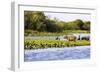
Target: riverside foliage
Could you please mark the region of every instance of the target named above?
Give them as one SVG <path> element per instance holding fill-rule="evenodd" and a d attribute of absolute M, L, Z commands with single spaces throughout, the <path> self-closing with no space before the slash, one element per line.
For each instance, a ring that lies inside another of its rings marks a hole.
<path fill-rule="evenodd" d="M 83 40 L 71 41 L 62 40 L 58 40 L 50 39 L 52 40 L 46 39 L 37 39 L 31 40 L 33 39 L 28 39 L 24 41 L 24 48 L 27 49 L 40 49 L 51 48 L 55 47 L 56 48 L 66 47 L 79 46 L 90 45 L 90 41 Z"/>
<path fill-rule="evenodd" d="M 89 21 L 84 21 L 80 19 L 78 19 L 71 21 L 63 21 L 57 18 L 55 18 L 51 19 L 50 17 L 45 14 L 45 12 L 41 11 L 24 11 L 24 35 L 25 37 L 30 36 L 49 36 L 47 37 L 52 36 L 63 36 L 68 34 L 77 33 L 90 33 L 90 28 L 91 22 Z M 50 39 L 46 39 L 40 38 L 42 39 L 25 39 L 24 42 L 24 48 L 27 49 L 40 49 L 58 47 L 56 48 L 65 47 L 79 46 L 90 45 L 90 40 L 80 40 L 72 41 L 62 40 Z"/>
<path fill-rule="evenodd" d="M 84 21 L 80 19 L 77 19 L 73 21 L 69 21 L 69 23 L 66 19 L 66 21 L 61 21 L 61 20 L 56 18 L 52 19 L 48 16 L 45 15 L 45 12 L 39 11 L 25 11 L 24 14 L 24 24 L 25 32 L 25 36 L 30 36 L 39 35 L 37 33 L 41 32 L 45 33 L 43 34 L 47 33 L 49 36 L 49 33 L 53 33 L 51 34 L 56 33 L 54 34 L 58 33 L 56 34 L 60 33 L 60 34 L 65 32 L 65 30 L 67 34 L 69 31 L 69 30 L 71 31 L 75 30 L 73 31 L 77 30 L 75 31 L 80 30 L 81 32 L 84 31 L 89 32 L 90 30 L 90 23 L 91 25 L 90 21 Z M 29 30 L 31 33 L 28 33 Z M 42 35 L 41 33 L 39 34 Z M 36 33 L 34 32 L 38 32 Z"/>

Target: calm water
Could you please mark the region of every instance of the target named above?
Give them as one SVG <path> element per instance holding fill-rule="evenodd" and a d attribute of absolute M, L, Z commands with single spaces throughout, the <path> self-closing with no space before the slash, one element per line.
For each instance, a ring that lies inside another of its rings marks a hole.
<path fill-rule="evenodd" d="M 40 38 L 45 39 L 56 39 L 58 37 L 61 39 L 65 38 L 63 37 L 65 36 L 28 36 L 24 38 L 27 39 L 42 39 Z"/>
<path fill-rule="evenodd" d="M 57 37 L 61 39 L 62 40 L 64 40 L 64 36 L 26 36 L 25 39 L 42 39 L 40 38 L 45 39 L 56 39 Z M 80 38 L 85 37 L 90 37 L 90 34 L 85 34 L 81 33 L 83 34 L 74 34 L 72 35 L 76 36 L 77 40 L 80 35 Z"/>
<path fill-rule="evenodd" d="M 24 55 L 24 60 L 25 62 L 32 61 L 42 61 L 57 60 L 68 60 L 83 59 L 89 59 L 90 57 L 90 46 L 79 46 L 75 47 L 71 47 L 59 48 L 51 48 L 45 49 L 31 50 L 25 50 Z"/>

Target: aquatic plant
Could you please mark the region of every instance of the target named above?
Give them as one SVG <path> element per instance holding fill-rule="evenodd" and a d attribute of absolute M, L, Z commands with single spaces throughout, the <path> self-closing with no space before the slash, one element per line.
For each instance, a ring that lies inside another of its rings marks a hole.
<path fill-rule="evenodd" d="M 24 41 L 24 48 L 27 49 L 42 49 L 46 48 L 59 47 L 59 48 L 62 47 L 68 47 L 77 46 L 81 46 L 90 45 L 90 41 L 84 40 L 70 41 L 65 40 L 61 40 L 47 39 L 37 39 L 31 40 L 33 39 L 28 39 Z"/>

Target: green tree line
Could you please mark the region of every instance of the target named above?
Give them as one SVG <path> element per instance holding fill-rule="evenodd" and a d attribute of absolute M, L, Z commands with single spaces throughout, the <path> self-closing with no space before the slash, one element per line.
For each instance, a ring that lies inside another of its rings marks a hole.
<path fill-rule="evenodd" d="M 34 31 L 45 32 L 43 31 L 48 32 L 61 32 L 65 30 L 85 30 L 90 31 L 90 23 L 91 25 L 90 21 L 82 21 L 81 19 L 77 19 L 73 21 L 68 22 L 59 20 L 60 19 L 54 18 L 56 19 L 51 19 L 47 16 L 43 13 L 45 12 L 37 11 L 24 11 L 24 23 L 25 31 L 27 29 L 36 30 Z"/>

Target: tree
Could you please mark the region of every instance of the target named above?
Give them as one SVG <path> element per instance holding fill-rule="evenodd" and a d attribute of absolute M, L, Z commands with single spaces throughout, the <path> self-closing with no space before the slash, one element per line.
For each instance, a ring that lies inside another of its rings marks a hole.
<path fill-rule="evenodd" d="M 58 27 L 59 32 L 60 31 L 66 30 L 63 28 L 65 28 L 66 22 L 62 21 L 59 21 L 56 23 Z"/>
<path fill-rule="evenodd" d="M 37 30 L 41 31 L 43 30 L 44 32 L 46 24 L 44 24 L 46 17 L 43 12 L 37 11 L 25 11 L 24 14 L 25 18 L 24 16 L 25 20 L 24 18 L 25 26 L 25 28 L 28 29 Z M 42 30 L 41 29 L 42 27 Z"/>
<path fill-rule="evenodd" d="M 90 21 L 86 21 L 84 22 L 80 19 L 76 19 L 75 21 L 65 22 L 67 21 L 62 21 L 56 18 L 52 19 L 44 14 L 44 12 L 38 11 L 24 11 L 24 25 L 25 29 L 27 29 L 39 32 L 61 32 L 65 30 L 90 30 Z"/>
<path fill-rule="evenodd" d="M 32 29 L 32 21 L 33 21 L 32 17 L 33 13 L 32 15 L 33 12 L 29 11 L 24 11 L 24 25 L 25 29 Z"/>
<path fill-rule="evenodd" d="M 65 29 L 66 30 L 79 30 L 80 28 L 77 23 L 76 21 L 69 21 L 71 22 L 66 22 Z"/>
<path fill-rule="evenodd" d="M 78 27 L 82 30 L 83 30 L 83 28 L 84 22 L 82 20 L 78 19 L 76 20 L 75 21 L 75 25 L 76 23 Z"/>
<path fill-rule="evenodd" d="M 47 32 L 56 32 L 57 30 L 56 31 L 57 27 L 56 24 L 54 20 L 47 19 L 46 22 L 45 20 Z"/>
<path fill-rule="evenodd" d="M 85 21 L 83 26 L 84 30 L 90 30 L 90 23 L 91 25 L 90 21 L 86 21 L 86 23 Z"/>

